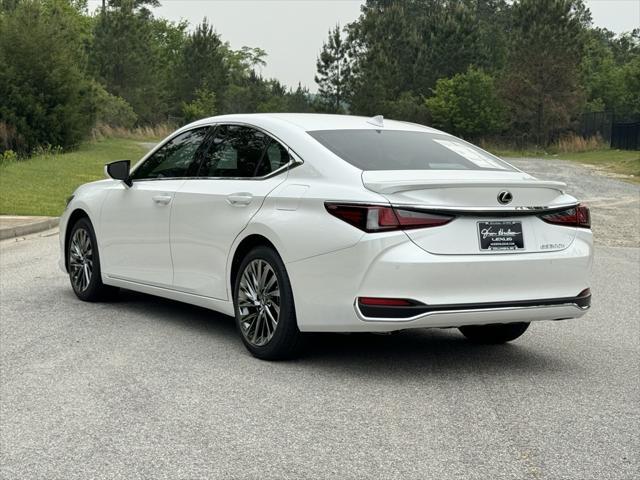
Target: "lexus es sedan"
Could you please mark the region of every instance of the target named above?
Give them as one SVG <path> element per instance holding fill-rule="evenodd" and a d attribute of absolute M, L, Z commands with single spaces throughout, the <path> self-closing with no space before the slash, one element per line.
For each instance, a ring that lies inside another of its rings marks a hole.
<path fill-rule="evenodd" d="M 81 301 L 96 301 L 124 288 L 197 305 L 234 316 L 242 341 L 254 356 L 265 359 L 287 358 L 298 353 L 305 332 L 388 332 L 414 328 L 456 328 L 472 342 L 501 343 L 519 338 L 533 321 L 579 318 L 590 308 L 589 273 L 594 259 L 589 209 L 564 191 L 566 184 L 537 179 L 473 145 L 441 131 L 415 124 L 372 117 L 307 114 L 250 114 L 218 116 L 198 121 L 175 131 L 131 168 L 128 160 L 114 161 L 105 167 L 107 179 L 80 186 L 70 199 L 60 223 L 61 267 L 69 275 L 72 288 Z"/>

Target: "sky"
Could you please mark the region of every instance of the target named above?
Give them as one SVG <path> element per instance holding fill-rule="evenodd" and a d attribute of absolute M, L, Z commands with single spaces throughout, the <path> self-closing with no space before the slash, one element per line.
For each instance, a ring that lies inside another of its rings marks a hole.
<path fill-rule="evenodd" d="M 263 76 L 277 78 L 287 86 L 296 87 L 299 82 L 314 92 L 318 89 L 314 81 L 316 59 L 328 34 L 329 29 L 338 23 L 342 26 L 355 20 L 360 14 L 361 0 L 160 0 L 162 6 L 153 10 L 155 15 L 175 21 L 186 19 L 193 25 L 199 23 L 205 15 L 224 41 L 228 41 L 233 49 L 238 49 L 243 46 L 260 47 L 267 52 L 267 66 L 262 69 Z M 640 27 L 640 0 L 584 0 L 592 12 L 593 22 L 596 26 L 604 27 L 618 33 Z M 94 9 L 101 4 L 101 0 L 89 0 L 89 9 Z"/>

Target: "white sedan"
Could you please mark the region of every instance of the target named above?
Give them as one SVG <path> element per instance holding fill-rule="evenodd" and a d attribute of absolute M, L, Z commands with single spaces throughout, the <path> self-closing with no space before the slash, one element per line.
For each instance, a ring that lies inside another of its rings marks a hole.
<path fill-rule="evenodd" d="M 473 342 L 503 343 L 521 336 L 532 321 L 580 318 L 590 307 L 589 273 L 594 259 L 589 210 L 564 191 L 564 183 L 538 180 L 461 139 L 425 126 L 385 119 L 313 114 L 249 114 L 220 116 L 197 121 L 174 132 L 130 169 L 129 161 L 115 161 L 106 166 L 107 179 L 83 185 L 74 192 L 60 221 L 61 267 L 69 275 L 74 292 L 81 300 L 95 301 L 124 288 L 194 304 L 234 316 L 243 342 L 253 355 L 266 359 L 288 358 L 298 352 L 305 332 L 388 332 L 411 328 L 457 328 Z"/>

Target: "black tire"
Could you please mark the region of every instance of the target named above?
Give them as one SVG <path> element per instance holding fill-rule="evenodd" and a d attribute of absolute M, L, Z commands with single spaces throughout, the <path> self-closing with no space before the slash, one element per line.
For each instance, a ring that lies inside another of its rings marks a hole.
<path fill-rule="evenodd" d="M 460 332 L 469 340 L 475 343 L 484 344 L 502 344 L 516 339 L 526 332 L 530 323 L 521 322 L 522 323 L 497 324 L 464 326 L 459 328 Z"/>
<path fill-rule="evenodd" d="M 253 356 L 266 360 L 276 360 L 289 359 L 298 355 L 301 349 L 303 336 L 298 328 L 293 295 L 289 279 L 283 261 L 275 250 L 266 246 L 258 246 L 250 251 L 240 264 L 234 284 L 233 295 L 236 323 L 236 327 L 245 346 Z M 245 272 L 250 276 L 249 270 L 254 267 L 261 269 L 270 280 L 274 273 L 277 280 L 276 288 L 279 292 L 279 311 L 274 329 L 269 329 L 274 325 L 267 317 L 267 310 L 272 321 L 274 318 L 273 313 L 277 313 L 275 305 L 277 296 L 271 297 L 267 295 L 266 288 L 262 288 L 260 301 L 252 296 L 253 302 L 249 300 L 246 294 L 247 277 L 243 280 Z M 256 340 L 256 335 L 261 325 L 261 337 Z M 254 321 L 247 320 L 253 313 Z M 262 262 L 266 263 L 271 270 L 264 266 Z M 239 292 L 243 284 L 243 293 Z"/>
<path fill-rule="evenodd" d="M 80 300 L 90 302 L 112 299 L 118 292 L 119 288 L 103 284 L 101 275 L 100 258 L 95 233 L 91 223 L 88 218 L 84 217 L 79 219 L 72 227 L 69 237 L 66 241 L 67 245 L 66 248 L 67 262 L 70 281 L 73 291 Z M 77 234 L 79 239 L 87 239 L 90 243 L 85 255 L 72 254 L 72 249 L 74 249 L 74 239 L 76 239 Z M 91 266 L 88 283 L 85 276 L 79 283 L 77 275 L 84 275 L 84 266 L 78 267 L 79 264 L 84 265 L 84 262 Z"/>

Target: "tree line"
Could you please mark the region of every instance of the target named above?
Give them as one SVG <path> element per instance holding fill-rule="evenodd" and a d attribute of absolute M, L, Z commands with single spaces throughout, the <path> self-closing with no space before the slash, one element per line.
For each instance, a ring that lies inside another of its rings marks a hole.
<path fill-rule="evenodd" d="M 580 0 L 367 0 L 358 19 L 342 28 L 338 26 L 331 30 L 318 57 L 316 78 L 319 93 L 313 94 L 299 84 L 295 90 L 260 74 L 267 52 L 257 47 L 230 48 L 206 17 L 196 26 L 154 17 L 151 9 L 159 5 L 158 0 L 106 0 L 104 8 L 89 14 L 86 0 L 0 0 L 0 153 L 9 149 L 25 156 L 43 145 L 71 148 L 81 142 L 98 123 L 123 128 L 173 121 L 180 124 L 213 114 L 244 112 L 325 112 L 376 115 L 429 124 L 470 139 L 494 137 L 544 145 L 574 128 L 581 112 L 608 110 L 624 115 L 640 112 L 640 29 L 620 35 L 592 26 L 590 12 Z"/>
<path fill-rule="evenodd" d="M 640 28 L 620 35 L 592 25 L 591 14 L 581 0 L 404 0 L 367 0 L 358 19 L 342 29 L 338 26 L 331 31 L 318 60 L 319 95 L 331 112 L 347 111 L 365 115 L 377 114 L 429 124 L 469 139 L 497 136 L 512 143 L 544 146 L 575 128 L 582 112 L 609 111 L 621 116 L 640 114 Z"/>
<path fill-rule="evenodd" d="M 216 32 L 207 18 L 193 28 L 186 22 L 173 22 L 153 16 L 151 8 L 159 5 L 158 0 L 108 0 L 103 8 L 89 15 L 86 0 L 0 0 L 0 141 L 0 152 L 10 149 L 21 154 L 27 154 L 41 146 L 73 147 L 85 139 L 96 124 L 128 128 L 138 125 L 152 125 L 173 119 L 183 124 L 199 118 L 228 112 L 311 111 L 310 97 L 307 88 L 289 89 L 277 80 L 263 78 L 258 69 L 265 64 L 266 52 L 259 48 L 244 47 L 235 51 Z"/>

